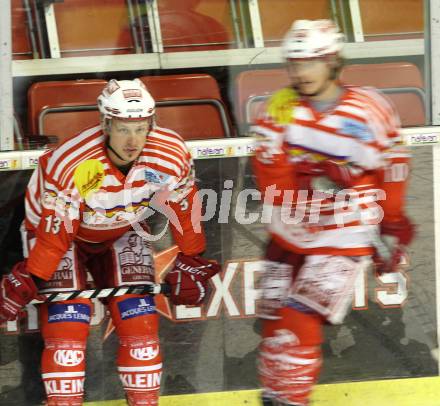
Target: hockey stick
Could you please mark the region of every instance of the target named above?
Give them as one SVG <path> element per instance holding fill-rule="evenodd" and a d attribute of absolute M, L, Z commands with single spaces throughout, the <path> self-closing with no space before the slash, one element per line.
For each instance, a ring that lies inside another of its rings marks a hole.
<path fill-rule="evenodd" d="M 439 349 L 437 339 L 432 336 L 433 333 L 437 334 L 437 332 L 432 330 L 432 324 L 422 306 L 418 303 L 418 299 L 414 296 L 410 295 L 407 302 L 408 307 L 415 317 L 415 318 L 419 323 L 423 332 L 424 332 L 428 342 L 428 345 L 430 348 L 432 358 L 437 361 L 439 360 Z M 391 253 L 389 248 L 384 242 L 378 232 L 371 233 L 371 237 L 372 244 L 381 258 L 387 261 L 391 260 Z M 417 312 L 418 308 L 422 311 Z"/>
<path fill-rule="evenodd" d="M 30 302 L 30 304 L 37 304 L 55 302 L 75 299 L 80 298 L 92 299 L 95 298 L 104 298 L 121 296 L 127 294 L 149 294 L 153 295 L 158 294 L 164 294 L 169 293 L 170 289 L 169 285 L 164 283 L 160 284 L 151 283 L 150 284 L 131 286 L 123 286 L 119 287 L 98 289 L 80 290 L 64 292 L 41 294 L 38 295 L 43 299 L 35 299 Z"/>

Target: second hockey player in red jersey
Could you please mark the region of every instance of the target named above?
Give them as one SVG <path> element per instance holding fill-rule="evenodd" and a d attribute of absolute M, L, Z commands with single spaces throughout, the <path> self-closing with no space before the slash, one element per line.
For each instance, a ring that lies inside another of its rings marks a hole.
<path fill-rule="evenodd" d="M 198 304 L 203 300 L 209 278 L 219 271 L 218 265 L 201 257 L 206 245 L 203 232 L 196 233 L 192 224 L 199 221 L 193 163 L 182 139 L 176 132 L 155 126 L 155 102 L 139 79 L 108 82 L 98 99 L 101 123 L 80 133 L 42 156 L 29 184 L 26 195 L 26 216 L 24 226 L 25 261 L 16 265 L 10 274 L 2 278 L 0 288 L 0 321 L 14 319 L 22 307 L 41 292 L 61 292 L 85 288 L 87 269 L 91 274 L 97 287 L 126 286 L 154 282 L 151 242 L 142 237 L 148 236 L 148 226 L 145 221 L 151 206 L 169 215 L 171 231 L 180 251 L 174 267 L 165 277 L 171 288 L 170 298 L 176 304 Z M 41 305 L 40 324 L 45 344 L 41 367 L 48 405 L 78 406 L 82 404 L 85 373 L 85 353 L 91 315 L 91 302 L 85 298 Z M 162 364 L 158 333 L 158 320 L 153 297 L 143 295 L 126 295 L 108 300 L 108 305 L 119 339 L 118 370 L 129 405 L 158 405 Z"/>
<path fill-rule="evenodd" d="M 259 186 L 273 215 L 268 229 L 271 239 L 266 252 L 265 271 L 261 281 L 262 297 L 259 313 L 263 321 L 263 335 L 258 362 L 263 391 L 263 405 L 308 405 L 312 389 L 318 378 L 321 367 L 322 326 L 325 322 L 341 323 L 351 304 L 355 279 L 376 259 L 378 272 L 397 272 L 406 248 L 413 238 L 413 228 L 404 211 L 404 197 L 409 170 L 409 153 L 400 145 L 399 120 L 393 108 L 385 98 L 372 88 L 345 87 L 338 80 L 343 42 L 343 36 L 331 20 L 297 20 L 287 34 L 282 47 L 292 85 L 272 96 L 264 113 L 252 128 L 258 139 L 254 168 Z M 385 235 L 394 238 L 394 245 L 384 254 L 382 239 Z"/>

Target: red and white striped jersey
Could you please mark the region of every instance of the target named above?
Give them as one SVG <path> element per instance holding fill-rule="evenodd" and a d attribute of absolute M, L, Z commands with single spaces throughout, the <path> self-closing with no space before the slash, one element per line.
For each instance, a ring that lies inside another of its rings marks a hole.
<path fill-rule="evenodd" d="M 156 127 L 149 134 L 143 150 L 126 175 L 122 174 L 112 163 L 106 154 L 105 137 L 99 125 L 86 130 L 43 155 L 31 179 L 26 192 L 26 204 L 25 229 L 36 235 L 36 242 L 29 253 L 28 270 L 42 279 L 49 279 L 72 242 L 78 240 L 94 243 L 113 242 L 133 226 L 146 219 L 151 212 L 150 205 L 168 215 L 172 233 L 180 249 L 188 255 L 201 253 L 205 248 L 204 234 L 195 232 L 191 217 L 193 199 L 196 192 L 193 162 L 181 136 L 170 130 Z"/>
<path fill-rule="evenodd" d="M 267 114 L 257 121 L 252 130 L 257 135 L 256 158 L 254 164 L 259 186 L 263 191 L 274 184 L 283 194 L 274 198 L 274 215 L 267 229 L 277 241 L 286 248 L 302 254 L 331 255 L 369 255 L 372 251 L 372 240 L 377 233 L 378 225 L 373 223 L 380 213 L 380 207 L 384 207 L 385 217 L 387 207 L 403 207 L 403 193 L 393 193 L 402 200 L 389 206 L 377 203 L 385 195 L 379 191 L 386 188 L 387 194 L 394 186 L 383 188 L 382 184 L 384 168 L 391 164 L 390 153 L 401 140 L 399 133 L 400 121 L 394 109 L 385 98 L 372 88 L 345 87 L 340 100 L 332 109 L 323 113 L 316 111 L 308 101 L 300 98 L 297 104 L 292 109 L 290 122 L 281 124 Z M 300 166 L 306 162 L 316 164 L 329 159 L 343 166 L 357 168 L 363 175 L 359 177 L 351 193 L 342 192 L 340 187 L 329 181 L 325 174 L 310 176 L 304 182 L 304 174 L 299 171 Z M 290 190 L 295 192 L 288 211 L 281 209 L 283 196 Z M 407 152 L 400 150 L 399 155 L 409 156 Z M 330 195 L 319 193 L 331 191 Z"/>

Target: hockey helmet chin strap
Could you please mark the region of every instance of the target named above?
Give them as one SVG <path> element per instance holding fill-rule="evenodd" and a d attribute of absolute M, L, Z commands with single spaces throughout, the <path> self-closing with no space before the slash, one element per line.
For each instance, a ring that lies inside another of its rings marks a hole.
<path fill-rule="evenodd" d="M 121 155 L 117 153 L 115 149 L 110 145 L 110 141 L 108 136 L 107 135 L 106 143 L 106 147 L 116 155 L 118 159 L 119 159 L 125 162 L 132 162 L 129 160 L 127 160 L 121 157 Z"/>

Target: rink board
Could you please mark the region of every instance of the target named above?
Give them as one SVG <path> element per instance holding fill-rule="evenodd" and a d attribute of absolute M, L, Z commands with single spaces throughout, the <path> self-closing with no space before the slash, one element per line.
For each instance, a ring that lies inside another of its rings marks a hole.
<path fill-rule="evenodd" d="M 440 397 L 440 377 L 421 378 L 348 383 L 344 383 L 324 385 L 318 385 L 313 394 L 313 406 L 364 406 L 368 405 L 377 406 L 438 406 Z M 227 405 L 240 406 L 261 406 L 260 393 L 257 389 L 256 390 L 238 391 L 160 397 L 159 406 L 223 406 Z M 97 402 L 86 403 L 86 406 L 126 406 L 124 399 L 119 401 Z"/>
<path fill-rule="evenodd" d="M 408 197 L 408 212 L 419 228 L 417 238 L 410 248 L 412 260 L 411 270 L 397 279 L 377 278 L 369 271 L 357 283 L 353 309 L 343 326 L 325 327 L 326 338 L 323 348 L 325 360 L 318 388 L 315 394 L 316 406 L 349 406 L 353 405 L 394 406 L 394 398 L 399 406 L 439 406 L 438 378 L 427 378 L 438 376 L 438 364 L 430 355 L 437 342 L 433 177 L 432 147 L 414 148 L 414 170 Z M 260 325 L 255 316 L 255 285 L 266 240 L 265 228 L 257 221 L 242 225 L 237 219 L 241 211 L 236 199 L 242 190 L 256 188 L 247 157 L 211 157 L 196 160 L 196 172 L 202 188 L 214 190 L 219 200 L 224 192 L 224 180 L 232 180 L 234 187 L 229 222 L 219 222 L 219 213 L 205 223 L 208 245 L 206 256 L 223 263 L 223 274 L 215 279 L 205 305 L 193 308 L 173 308 L 161 295 L 157 299 L 161 315 L 161 338 L 164 360 L 161 405 L 241 405 L 258 405 L 256 390 L 259 386 L 255 367 Z M 19 325 L 11 322 L 4 326 L 0 342 L 0 405 L 28 406 L 41 404 L 43 389 L 38 370 L 42 344 L 37 328 L 37 308 L 30 308 L 28 318 Z M 95 305 L 87 356 L 86 400 L 92 404 L 118 404 L 112 399 L 124 399 L 115 364 L 117 339 L 110 326 L 104 307 L 98 301 Z M 18 208 L 0 215 L 0 221 L 9 225 L 9 232 L 0 236 L 3 264 L 13 265 L 21 250 L 18 232 L 21 213 Z M 13 199 L 22 192 L 31 171 L 0 172 L 0 198 Z M 245 214 L 261 212 L 261 202 L 248 199 Z M 172 243 L 166 238 L 156 245 L 157 252 L 164 252 Z M 438 403 L 427 403 L 432 395 Z M 198 150 L 200 154 L 218 150 Z M 353 381 L 363 381 L 358 383 L 340 384 Z"/>

